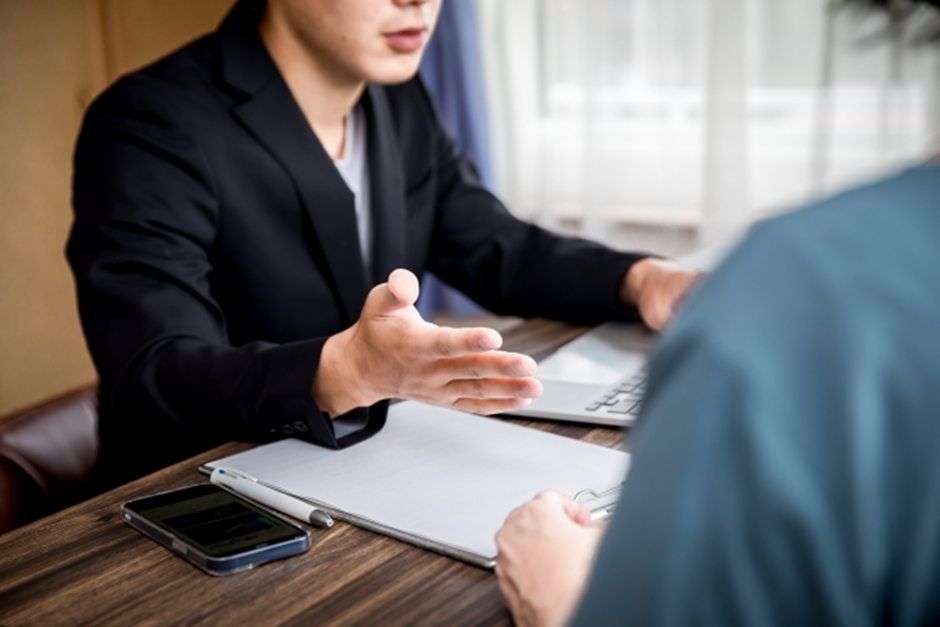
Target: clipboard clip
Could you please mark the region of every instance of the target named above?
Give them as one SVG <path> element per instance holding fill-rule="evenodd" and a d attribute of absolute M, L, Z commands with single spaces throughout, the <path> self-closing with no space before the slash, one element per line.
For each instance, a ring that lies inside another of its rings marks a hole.
<path fill-rule="evenodd" d="M 582 503 L 582 499 L 598 500 L 611 495 L 617 492 L 621 489 L 623 484 L 620 484 L 599 492 L 589 488 L 577 492 L 573 498 L 576 503 Z M 616 501 L 595 509 L 590 509 L 592 521 L 606 520 L 612 516 L 616 506 Z"/>

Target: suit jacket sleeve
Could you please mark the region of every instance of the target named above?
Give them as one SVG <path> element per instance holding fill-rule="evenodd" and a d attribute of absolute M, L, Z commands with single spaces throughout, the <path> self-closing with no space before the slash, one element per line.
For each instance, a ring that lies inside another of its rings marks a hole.
<path fill-rule="evenodd" d="M 75 220 L 67 252 L 77 280 L 80 309 L 87 339 L 102 381 L 102 405 L 122 414 L 120 420 L 145 430 L 159 422 L 156 432 L 170 430 L 185 434 L 181 439 L 208 444 L 237 438 L 258 439 L 289 434 L 332 447 L 340 447 L 368 436 L 375 428 L 337 440 L 329 420 L 312 400 L 311 385 L 325 337 L 279 345 L 260 341 L 234 346 L 229 343 L 224 313 L 212 295 L 213 247 L 220 225 L 219 199 L 211 165 L 205 158 L 181 107 L 198 106 L 186 93 L 143 75 L 134 75 L 107 92 L 88 112 L 75 154 L 74 204 Z M 165 442 L 154 446 L 183 445 Z"/>
<path fill-rule="evenodd" d="M 637 320 L 636 308 L 624 306 L 619 297 L 620 284 L 632 264 L 649 255 L 625 253 L 579 238 L 563 237 L 514 217 L 496 197 L 482 186 L 474 165 L 444 130 L 438 113 L 426 91 L 415 81 L 421 92 L 429 118 L 436 119 L 435 157 L 438 209 L 428 268 L 446 282 L 460 290 L 491 311 L 499 314 L 526 317 L 540 316 L 582 324 L 596 324 L 609 320 Z"/>

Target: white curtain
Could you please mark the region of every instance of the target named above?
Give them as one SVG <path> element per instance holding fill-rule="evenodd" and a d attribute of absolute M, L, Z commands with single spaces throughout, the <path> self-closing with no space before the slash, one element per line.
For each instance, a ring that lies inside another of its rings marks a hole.
<path fill-rule="evenodd" d="M 694 233 L 697 245 L 718 244 L 733 237 L 754 220 L 925 158 L 934 149 L 938 123 L 938 67 L 936 46 L 913 47 L 889 33 L 885 15 L 850 11 L 834 0 L 477 0 L 495 154 L 497 190 L 517 214 L 553 228 L 566 228 L 617 246 L 622 229 L 682 229 Z M 911 18 L 914 32 L 923 18 L 919 13 Z"/>

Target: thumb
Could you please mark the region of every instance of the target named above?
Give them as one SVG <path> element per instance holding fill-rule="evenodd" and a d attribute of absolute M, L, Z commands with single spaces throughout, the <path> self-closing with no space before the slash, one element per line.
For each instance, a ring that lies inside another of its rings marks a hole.
<path fill-rule="evenodd" d="M 389 314 L 395 311 L 411 307 L 417 300 L 420 290 L 418 280 L 413 273 L 405 269 L 396 269 L 389 276 L 388 282 L 377 286 L 370 292 L 366 305 L 374 315 L 382 315 Z"/>
<path fill-rule="evenodd" d="M 583 505 L 573 501 L 569 501 L 564 504 L 565 512 L 571 520 L 581 526 L 588 526 L 592 524 L 592 519 L 590 510 Z"/>
<path fill-rule="evenodd" d="M 539 495 L 539 497 L 552 503 L 572 521 L 582 526 L 586 526 L 591 524 L 591 512 L 583 505 L 554 491 L 546 491 Z"/>

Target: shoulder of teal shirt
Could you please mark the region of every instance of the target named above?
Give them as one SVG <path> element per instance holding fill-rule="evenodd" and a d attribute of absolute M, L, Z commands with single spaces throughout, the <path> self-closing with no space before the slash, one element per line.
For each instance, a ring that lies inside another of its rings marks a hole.
<path fill-rule="evenodd" d="M 924 442 L 937 443 L 940 373 L 940 169 L 921 166 L 758 225 L 689 301 L 653 358 L 649 393 L 639 425 L 632 436 L 634 458 L 621 503 L 598 555 L 594 572 L 574 624 L 866 624 L 894 612 L 895 618 L 936 616 L 937 568 L 910 556 L 940 550 L 940 524 L 917 535 L 911 532 L 939 516 L 923 510 L 932 486 L 925 477 L 940 477 L 940 465 Z M 915 593 L 891 588 L 903 580 Z"/>

